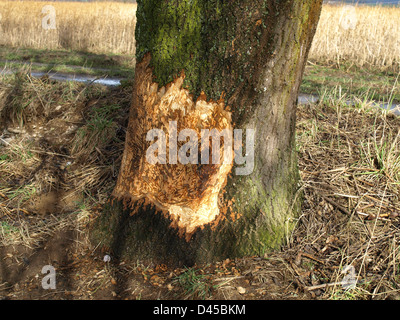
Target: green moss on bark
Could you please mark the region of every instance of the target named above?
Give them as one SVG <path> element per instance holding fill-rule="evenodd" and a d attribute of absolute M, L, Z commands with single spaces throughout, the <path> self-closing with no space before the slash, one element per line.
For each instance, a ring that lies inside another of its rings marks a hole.
<path fill-rule="evenodd" d="M 210 99 L 218 100 L 224 92 L 228 100 L 238 88 L 255 87 L 258 59 L 266 62 L 274 50 L 274 46 L 266 46 L 266 42 L 273 44 L 273 30 L 275 21 L 280 14 L 284 14 L 287 2 L 258 0 L 254 1 L 233 0 L 229 1 L 221 0 L 174 0 L 168 1 L 148 0 L 138 0 L 136 36 L 137 43 L 136 54 L 139 62 L 147 52 L 151 52 L 154 79 L 160 86 L 164 86 L 171 81 L 184 70 L 186 76 L 184 85 L 194 96 L 195 100 L 202 90 Z"/>

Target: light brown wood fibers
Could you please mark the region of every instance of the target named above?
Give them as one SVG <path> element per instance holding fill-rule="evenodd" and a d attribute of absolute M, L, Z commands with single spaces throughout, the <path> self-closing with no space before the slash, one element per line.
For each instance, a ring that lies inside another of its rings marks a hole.
<path fill-rule="evenodd" d="M 137 65 L 130 116 L 120 174 L 113 195 L 116 198 L 132 204 L 142 199 L 153 204 L 164 213 L 169 215 L 182 234 L 190 235 L 198 228 L 215 220 L 221 212 L 218 205 L 220 193 L 226 183 L 227 177 L 232 167 L 232 162 L 224 164 L 224 146 L 230 146 L 221 140 L 219 164 L 215 164 L 210 160 L 210 164 L 183 164 L 179 162 L 175 164 L 169 164 L 168 154 L 170 142 L 168 138 L 171 121 L 176 121 L 178 134 L 183 129 L 193 129 L 199 138 L 199 155 L 200 151 L 200 138 L 202 129 L 232 130 L 231 114 L 222 97 L 219 101 L 208 101 L 203 93 L 195 102 L 187 89 L 182 88 L 184 77 L 183 73 L 167 86 L 159 88 L 157 83 L 153 82 L 153 73 L 149 65 L 151 58 L 148 53 L 141 62 Z M 154 141 L 146 141 L 146 134 L 153 129 L 162 129 L 167 137 L 166 142 L 167 164 L 151 164 L 146 157 L 146 151 Z M 178 142 L 178 149 L 186 142 Z"/>

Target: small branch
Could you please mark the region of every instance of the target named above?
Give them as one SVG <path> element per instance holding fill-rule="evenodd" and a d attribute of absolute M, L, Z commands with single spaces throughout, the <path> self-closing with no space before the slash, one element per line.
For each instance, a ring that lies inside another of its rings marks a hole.
<path fill-rule="evenodd" d="M 301 255 L 303 257 L 305 257 L 315 261 L 319 263 L 324 265 L 325 263 L 325 261 L 323 261 L 315 257 L 310 254 L 302 252 Z"/>
<path fill-rule="evenodd" d="M 322 196 L 323 199 L 338 209 L 343 213 L 348 214 L 346 215 L 351 215 L 351 212 L 346 209 L 346 208 L 334 201 L 324 196 Z M 356 213 L 370 219 L 376 219 L 385 221 L 389 221 L 389 219 L 387 219 L 378 215 L 379 216 L 376 216 L 372 214 L 368 214 L 358 211 L 356 211 Z"/>
<path fill-rule="evenodd" d="M 323 199 L 338 209 L 342 212 L 348 215 L 351 215 L 351 212 L 346 209 L 346 208 L 334 201 L 326 197 L 327 196 L 322 196 Z"/>
<path fill-rule="evenodd" d="M 329 287 L 338 285 L 342 285 L 342 283 L 340 282 L 332 282 L 334 283 L 330 283 L 317 285 L 305 287 L 303 288 L 309 291 L 317 290 L 320 289 L 324 289 Z"/>

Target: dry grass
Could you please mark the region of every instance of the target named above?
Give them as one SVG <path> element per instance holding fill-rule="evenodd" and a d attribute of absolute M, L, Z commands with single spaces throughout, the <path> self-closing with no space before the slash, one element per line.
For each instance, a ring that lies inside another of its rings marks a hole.
<path fill-rule="evenodd" d="M 0 25 L 0 45 L 15 47 L 24 47 L 54 49 L 62 48 L 100 53 L 133 53 L 135 46 L 134 36 L 136 19 L 135 14 L 137 4 L 113 2 L 94 2 L 88 3 L 72 2 L 9 1 L 0 1 L 0 12 L 1 16 Z M 46 30 L 42 28 L 42 20 L 48 13 L 42 13 L 42 8 L 47 5 L 51 5 L 55 8 L 56 18 L 56 30 Z"/>
<path fill-rule="evenodd" d="M 365 6 L 347 7 L 327 5 L 324 5 L 316 34 L 314 39 L 309 58 L 314 61 L 328 63 L 335 63 L 340 64 L 345 62 L 359 66 L 372 66 L 384 70 L 389 69 L 397 71 L 400 70 L 400 8 L 396 7 L 395 8 L 376 6 Z"/>
<path fill-rule="evenodd" d="M 29 247 L 36 247 L 43 238 L 76 222 L 81 227 L 89 208 L 105 202 L 115 181 L 118 168 L 116 161 L 121 155 L 123 147 L 121 124 L 125 120 L 130 99 L 129 88 L 111 92 L 100 86 L 88 86 L 78 83 L 65 83 L 33 78 L 25 70 L 15 75 L 3 77 L 0 87 L 0 219 L 2 224 L 0 230 L 0 242 L 4 245 L 21 243 Z M 104 122 L 108 129 L 104 131 Z M 42 215 L 47 216 L 43 221 Z M 23 101 L 24 108 L 20 107 Z"/>
<path fill-rule="evenodd" d="M 295 230 L 288 238 L 288 245 L 280 252 L 275 252 L 262 257 L 240 259 L 209 266 L 205 273 L 182 273 L 183 282 L 172 281 L 181 275 L 174 270 L 146 275 L 145 282 L 132 283 L 132 298 L 159 297 L 161 287 L 167 293 L 161 297 L 188 297 L 188 289 L 197 295 L 205 292 L 209 298 L 276 299 L 315 297 L 323 299 L 378 299 L 399 297 L 400 220 L 400 152 L 399 135 L 400 119 L 361 101 L 355 106 L 347 106 L 345 102 L 348 98 L 336 92 L 325 93 L 318 105 L 298 106 L 297 145 L 304 198 L 304 205 Z M 97 216 L 115 185 L 124 147 L 123 138 L 126 128 L 132 88 L 119 88 L 105 92 L 96 86 L 86 87 L 81 84 L 71 87 L 65 83 L 51 83 L 21 75 L 10 79 L 2 79 L 0 94 L 0 113 L 6 101 L 14 97 L 14 87 L 21 81 L 21 94 L 32 99 L 30 106 L 20 111 L 24 127 L 10 123 L 2 134 L 0 150 L 0 248 L 9 254 L 13 248 L 21 245 L 37 252 L 55 236 L 72 229 L 81 235 L 76 251 L 88 254 L 69 257 L 72 263 L 82 264 L 81 274 L 89 274 L 73 285 L 75 298 L 95 296 L 107 284 L 101 279 L 94 288 L 89 285 L 98 272 L 88 268 L 96 262 L 90 255 L 95 250 L 84 240 L 88 232 L 88 221 Z M 68 197 L 79 199 L 79 203 L 64 211 L 57 207 L 50 214 L 33 210 L 30 201 L 55 192 L 60 195 L 60 201 Z M 342 285 L 344 266 L 353 266 L 358 281 L 355 288 L 345 290 Z M 99 119 L 112 121 L 113 134 L 106 140 L 97 132 Z M 132 281 L 143 276 L 141 271 L 133 269 L 127 273 L 116 266 L 114 271 Z M 154 288 L 145 294 L 149 280 L 156 282 Z M 246 294 L 238 294 L 237 286 L 245 287 Z M 14 289 L 14 293 L 24 296 L 26 291 Z M 73 123 L 77 125 L 73 131 L 66 130 Z M 94 290 L 89 293 L 84 292 L 88 286 Z M 48 114 L 35 110 L 50 110 Z M 114 289 L 110 287 L 109 298 Z"/>
<path fill-rule="evenodd" d="M 337 97 L 334 101 L 327 98 L 318 105 L 301 106 L 298 115 L 298 136 L 299 164 L 303 182 L 305 200 L 298 226 L 291 239 L 287 252 L 292 262 L 290 269 L 300 282 L 303 289 L 313 294 L 332 299 L 377 299 L 398 296 L 400 245 L 399 239 L 400 191 L 400 151 L 399 136 L 400 119 L 361 102 L 353 108 L 344 104 L 346 97 Z M 354 288 L 345 290 L 341 282 L 346 275 L 343 271 L 345 266 L 353 267 L 358 281 Z"/>
<path fill-rule="evenodd" d="M 136 3 L 96 2 L 84 3 L 72 2 L 4 1 L 0 1 L 0 11 L 2 18 L 0 22 L 0 45 L 16 47 L 25 47 L 53 49 L 65 48 L 100 53 L 121 53 L 134 54 L 135 46 L 134 38 L 136 18 L 135 19 Z M 385 70 L 400 71 L 400 8 L 356 6 L 354 12 L 341 6 L 324 5 L 318 27 L 310 54 L 310 60 L 321 63 L 352 64 L 359 66 L 370 66 Z M 44 30 L 41 25 L 41 20 L 45 15 L 41 11 L 44 6 L 50 4 L 55 7 L 56 13 L 56 30 Z M 350 23 L 346 24 L 346 17 L 350 18 Z"/>

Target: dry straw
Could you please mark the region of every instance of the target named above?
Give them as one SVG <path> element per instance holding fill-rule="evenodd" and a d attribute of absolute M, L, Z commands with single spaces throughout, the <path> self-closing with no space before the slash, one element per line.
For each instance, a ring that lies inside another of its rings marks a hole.
<path fill-rule="evenodd" d="M 136 17 L 136 4 L 108 2 L 96 2 L 90 3 L 68 2 L 4 1 L 0 1 L 0 45 L 16 47 L 26 47 L 52 49 L 71 49 L 107 53 L 133 53 L 135 44 L 134 38 Z M 42 9 L 47 5 L 54 6 L 56 17 L 55 15 L 56 29 L 45 30 L 42 26 L 42 21 L 48 13 L 42 13 Z"/>
<path fill-rule="evenodd" d="M 101 2 L 82 3 L 74 2 L 0 1 L 0 45 L 19 47 L 26 47 L 56 49 L 60 48 L 82 50 L 99 53 L 121 53 L 134 54 L 135 46 L 134 40 L 136 19 L 136 4 L 129 3 Z M 318 27 L 310 53 L 310 60 L 326 63 L 335 63 L 340 64 L 345 62 L 359 66 L 369 66 L 378 67 L 383 70 L 399 70 L 400 60 L 400 8 L 373 6 L 356 6 L 352 8 L 342 6 L 324 5 Z M 42 28 L 42 19 L 46 16 L 42 12 L 42 7 L 50 4 L 54 6 L 56 14 L 56 30 L 46 30 Z"/>
<path fill-rule="evenodd" d="M 322 62 L 334 62 L 338 64 L 345 62 L 359 66 L 373 66 L 378 67 L 383 70 L 390 69 L 399 70 L 400 62 L 400 8 L 394 7 L 368 6 L 340 6 L 324 5 L 322 11 L 321 16 L 309 57 L 312 60 Z"/>

